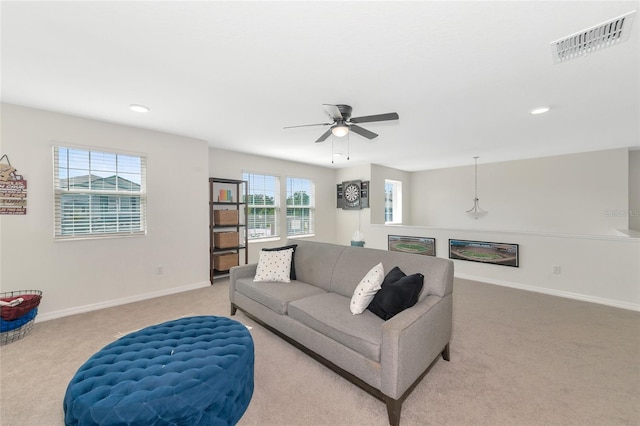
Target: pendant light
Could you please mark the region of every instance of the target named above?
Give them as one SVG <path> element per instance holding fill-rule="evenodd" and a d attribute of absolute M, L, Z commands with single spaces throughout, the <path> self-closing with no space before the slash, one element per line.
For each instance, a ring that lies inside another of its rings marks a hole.
<path fill-rule="evenodd" d="M 474 203 L 472 209 L 465 211 L 477 220 L 478 218 L 483 216 L 487 214 L 488 212 L 480 208 L 479 203 L 479 199 L 477 195 L 477 161 L 479 157 L 475 155 L 475 190 Z"/>

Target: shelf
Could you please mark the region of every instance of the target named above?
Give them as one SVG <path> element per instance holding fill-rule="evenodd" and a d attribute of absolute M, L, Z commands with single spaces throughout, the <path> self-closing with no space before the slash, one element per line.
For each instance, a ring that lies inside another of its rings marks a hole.
<path fill-rule="evenodd" d="M 248 264 L 248 235 L 247 228 L 248 206 L 246 202 L 234 201 L 229 200 L 244 200 L 249 192 L 247 181 L 221 178 L 209 178 L 209 212 L 210 220 L 209 224 L 210 232 L 210 280 L 212 285 L 216 278 L 223 276 L 228 276 L 229 269 L 222 270 L 217 268 L 227 267 L 231 264 L 236 265 Z M 219 248 L 215 245 L 236 244 L 230 247 Z M 216 221 L 225 223 L 238 221 L 234 224 L 216 224 Z M 234 211 L 234 213 L 223 213 L 223 211 Z M 244 256 L 241 255 L 244 250 Z"/>
<path fill-rule="evenodd" d="M 210 204 L 215 205 L 234 205 L 232 206 L 240 205 L 244 205 L 247 204 L 243 202 L 235 203 L 237 202 L 221 201 L 210 201 Z"/>
<path fill-rule="evenodd" d="M 246 249 L 246 246 L 236 246 L 232 247 L 224 248 L 212 247 L 210 252 L 215 253 L 229 251 L 243 250 Z"/>

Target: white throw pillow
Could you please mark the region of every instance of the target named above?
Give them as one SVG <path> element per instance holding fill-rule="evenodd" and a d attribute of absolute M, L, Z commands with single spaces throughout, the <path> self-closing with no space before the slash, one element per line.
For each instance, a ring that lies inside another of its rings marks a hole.
<path fill-rule="evenodd" d="M 259 259 L 255 276 L 253 280 L 255 282 L 290 282 L 290 276 L 291 260 L 293 253 L 293 249 L 286 249 L 288 250 L 272 251 L 260 251 Z"/>
<path fill-rule="evenodd" d="M 382 263 L 379 263 L 370 270 L 360 282 L 356 288 L 351 299 L 350 308 L 351 312 L 355 315 L 364 312 L 376 294 L 380 289 L 385 276 Z"/>

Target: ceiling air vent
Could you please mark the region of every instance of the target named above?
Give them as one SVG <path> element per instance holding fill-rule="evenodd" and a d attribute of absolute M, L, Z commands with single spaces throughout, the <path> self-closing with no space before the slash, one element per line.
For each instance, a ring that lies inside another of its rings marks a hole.
<path fill-rule="evenodd" d="M 633 11 L 626 14 L 555 41 L 550 43 L 554 63 L 561 63 L 621 43 L 627 40 L 631 31 L 631 27 L 636 11 Z"/>

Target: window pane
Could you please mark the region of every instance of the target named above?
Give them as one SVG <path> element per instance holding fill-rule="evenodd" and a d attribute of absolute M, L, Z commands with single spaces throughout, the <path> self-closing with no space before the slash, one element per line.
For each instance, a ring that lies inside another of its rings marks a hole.
<path fill-rule="evenodd" d="M 66 148 L 56 147 L 53 152 L 57 159 L 54 163 L 55 199 L 55 235 L 59 237 L 100 235 L 120 233 L 144 233 L 146 229 L 145 210 L 146 197 L 144 184 L 145 162 L 143 157 L 123 156 L 118 154 Z M 126 172 L 120 172 L 120 162 Z"/>
<path fill-rule="evenodd" d="M 142 167 L 141 165 L 141 161 L 140 157 L 136 157 L 124 155 L 118 155 L 117 162 L 117 169 L 119 173 L 126 173 L 141 174 Z"/>
<path fill-rule="evenodd" d="M 314 184 L 312 180 L 301 178 L 297 178 L 287 177 L 287 197 L 286 201 L 287 207 L 287 236 L 314 234 L 314 228 Z"/>
<path fill-rule="evenodd" d="M 111 172 L 113 175 L 117 171 L 116 166 L 116 154 L 96 152 L 91 152 L 90 157 L 91 171 L 104 171 Z"/>
<path fill-rule="evenodd" d="M 385 183 L 385 222 L 393 222 L 393 185 L 387 181 Z"/>
<path fill-rule="evenodd" d="M 398 224 L 402 223 L 402 181 L 385 180 L 385 201 L 384 205 L 385 223 L 391 223 Z"/>
<path fill-rule="evenodd" d="M 270 237 L 278 236 L 279 192 L 280 185 L 279 178 L 275 176 L 244 172 L 242 179 L 248 181 L 248 194 L 246 199 L 248 206 L 247 229 L 249 239 L 269 238 Z"/>

